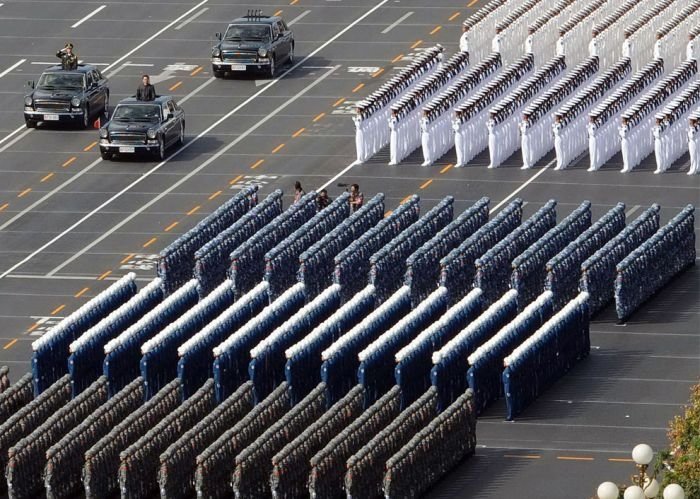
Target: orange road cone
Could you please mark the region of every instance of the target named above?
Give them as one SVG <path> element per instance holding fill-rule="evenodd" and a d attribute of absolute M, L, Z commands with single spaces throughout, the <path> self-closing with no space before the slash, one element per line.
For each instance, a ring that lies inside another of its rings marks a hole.
<path fill-rule="evenodd" d="M 99 116 L 95 121 L 93 125 L 93 126 L 95 129 L 99 129 L 101 126 L 101 120 Z"/>

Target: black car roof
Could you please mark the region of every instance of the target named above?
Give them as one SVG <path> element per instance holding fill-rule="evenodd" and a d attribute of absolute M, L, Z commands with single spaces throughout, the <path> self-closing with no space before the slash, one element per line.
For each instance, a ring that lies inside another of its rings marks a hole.
<path fill-rule="evenodd" d="M 161 104 L 170 100 L 172 100 L 172 97 L 168 95 L 158 96 L 153 100 L 151 101 L 146 101 L 138 100 L 134 97 L 129 97 L 124 99 L 119 102 L 119 104 L 151 104 L 155 103 L 157 104 Z"/>
<path fill-rule="evenodd" d="M 51 66 L 45 69 L 44 72 L 59 72 L 76 73 L 80 73 L 84 74 L 90 71 L 98 69 L 92 65 L 83 64 L 79 64 L 76 69 L 68 70 L 64 70 L 61 65 L 57 65 Z"/>
<path fill-rule="evenodd" d="M 277 21 L 281 20 L 281 16 L 245 16 L 233 20 L 228 24 L 272 24 Z"/>

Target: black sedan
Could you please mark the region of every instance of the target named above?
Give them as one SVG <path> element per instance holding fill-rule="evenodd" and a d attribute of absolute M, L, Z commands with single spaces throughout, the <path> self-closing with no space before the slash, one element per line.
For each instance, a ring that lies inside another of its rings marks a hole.
<path fill-rule="evenodd" d="M 35 128 L 39 122 L 69 122 L 78 123 L 81 127 L 86 128 L 90 126 L 92 118 L 107 112 L 109 101 L 109 89 L 107 85 L 107 80 L 96 67 L 89 65 L 80 65 L 74 70 L 64 70 L 59 66 L 53 66 L 44 71 L 37 82 L 29 81 L 32 91 L 24 97 L 24 117 L 27 128 Z"/>
<path fill-rule="evenodd" d="M 99 129 L 100 139 L 99 145 L 102 158 L 107 160 L 112 159 L 114 154 L 125 155 L 131 155 L 145 152 L 151 154 L 161 161 L 165 159 L 167 149 L 174 144 L 183 144 L 185 140 L 185 114 L 183 110 L 171 96 L 158 96 L 154 101 L 140 101 L 133 98 L 128 98 L 121 101 L 114 110 L 110 121 Z"/>

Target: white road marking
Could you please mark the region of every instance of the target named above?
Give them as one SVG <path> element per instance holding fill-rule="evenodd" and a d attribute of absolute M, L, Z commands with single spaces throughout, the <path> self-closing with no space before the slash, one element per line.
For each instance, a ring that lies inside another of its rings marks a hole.
<path fill-rule="evenodd" d="M 174 28 L 175 30 L 179 30 L 203 14 L 208 10 L 208 7 L 206 7 L 201 10 L 182 22 L 181 24 Z"/>
<path fill-rule="evenodd" d="M 107 7 L 105 6 L 107 5 L 102 5 L 96 9 L 86 16 L 71 26 L 71 28 L 76 28 L 86 21 L 88 20 Z"/>
<path fill-rule="evenodd" d="M 393 23 L 380 32 L 383 34 L 385 34 L 389 32 L 412 15 L 415 13 L 411 11 L 411 12 L 406 13 L 405 15 L 401 17 Z"/>
<path fill-rule="evenodd" d="M 304 66 L 303 69 L 328 69 L 333 68 L 333 66 Z"/>
<path fill-rule="evenodd" d="M 70 177 L 61 184 L 21 211 L 0 226 L 0 231 L 5 229 L 58 192 L 72 183 L 91 170 L 96 166 L 102 162 L 102 158 L 98 158 L 85 168 L 76 174 Z M 198 93 L 216 78 L 211 78 L 185 96 L 182 100 L 178 101 L 181 104 Z M 0 153 L 15 143 L 28 133 L 33 129 L 26 129 L 24 133 L 11 142 L 0 148 Z"/>
<path fill-rule="evenodd" d="M 312 11 L 310 10 L 306 10 L 300 14 L 292 20 L 287 23 L 288 26 L 290 26 L 296 23 L 302 19 L 306 16 Z"/>
<path fill-rule="evenodd" d="M 489 213 L 492 214 L 507 202 L 518 193 L 535 180 L 557 162 L 555 158 L 543 168 L 522 184 L 499 203 L 491 209 Z"/>
<path fill-rule="evenodd" d="M 122 70 L 126 68 L 130 63 L 130 61 L 127 62 L 121 65 L 109 73 L 108 77 L 112 77 L 118 73 Z"/>
<path fill-rule="evenodd" d="M 337 66 L 324 74 L 248 129 L 193 170 L 126 217 L 51 271 L 45 275 L 50 276 L 54 275 L 115 232 L 151 206 L 194 176 L 220 157 L 297 100 L 333 73 L 340 66 Z M 206 135 L 218 125 L 266 90 L 269 86 L 256 93 L 182 147 L 163 162 L 157 165 L 99 206 L 70 227 L 7 271 L 0 275 L 0 279 L 7 275 L 68 233 L 135 186 L 154 173 L 168 161 Z M 275 79 L 271 83 L 279 81 L 279 79 Z"/>
<path fill-rule="evenodd" d="M 342 176 L 348 171 L 355 166 L 361 164 L 359 161 L 355 161 L 346 167 L 340 172 L 330 179 L 324 184 L 317 189 L 315 190 L 318 192 L 326 188 L 336 180 Z"/>
<path fill-rule="evenodd" d="M 255 87 L 258 87 L 269 84 L 272 81 L 270 80 L 255 80 Z"/>
<path fill-rule="evenodd" d="M 642 207 L 640 205 L 636 205 L 634 206 L 626 212 L 626 217 L 629 217 L 639 209 Z"/>
<path fill-rule="evenodd" d="M 4 152 L 6 150 L 24 137 L 33 130 L 31 129 L 26 129 L 26 127 L 21 127 L 25 129 L 25 131 L 21 134 L 0 148 L 0 153 Z"/>
<path fill-rule="evenodd" d="M 23 265 L 97 213 L 114 200 L 118 198 L 137 184 L 157 171 L 171 159 L 187 149 L 218 126 L 299 67 L 303 66 L 309 60 L 388 2 L 390 0 L 382 0 L 356 19 L 271 82 L 271 84 L 264 87 L 215 122 L 190 141 L 186 143 L 163 161 L 144 174 L 135 181 L 82 218 L 19 262 L 0 274 L 0 279 L 4 278 L 18 268 Z M 83 254 L 118 229 L 158 200 L 196 174 L 214 160 L 215 155 L 173 185 L 156 198 L 142 207 L 78 253 L 73 260 Z M 237 139 L 222 150 L 219 155 L 224 153 L 240 141 L 245 136 L 241 135 Z M 336 69 L 334 68 L 305 89 L 311 88 Z M 70 262 L 65 262 L 48 274 L 55 273 Z M 288 101 L 276 110 L 276 112 L 285 108 L 292 101 Z M 137 49 L 133 49 L 128 55 L 117 60 L 113 65 L 123 60 Z M 276 114 L 272 114 L 263 119 L 267 120 Z M 204 0 L 198 5 L 202 4 L 209 0 Z"/>
<path fill-rule="evenodd" d="M 202 0 L 202 1 L 177 18 L 173 21 L 139 44 L 134 48 L 104 68 L 102 72 L 105 72 L 114 66 L 120 63 L 141 48 L 146 45 L 176 24 L 180 22 L 193 12 L 209 1 L 207 0 Z M 17 133 L 25 129 L 25 125 L 22 125 L 6 136 L 0 139 L 0 144 L 1 144 Z"/>
<path fill-rule="evenodd" d="M 22 59 L 17 62 L 5 70 L 1 72 L 0 73 L 0 78 L 1 78 L 8 74 L 19 66 L 26 62 L 26 59 Z"/>

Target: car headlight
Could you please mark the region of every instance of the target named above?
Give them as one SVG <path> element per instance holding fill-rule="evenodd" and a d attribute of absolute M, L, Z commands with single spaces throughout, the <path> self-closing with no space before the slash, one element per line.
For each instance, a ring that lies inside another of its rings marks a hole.
<path fill-rule="evenodd" d="M 100 128 L 99 133 L 100 138 L 106 139 L 107 137 L 108 139 L 108 130 L 105 128 Z"/>
<path fill-rule="evenodd" d="M 212 57 L 220 57 L 221 55 L 221 50 L 218 48 L 214 48 L 212 52 Z"/>
<path fill-rule="evenodd" d="M 76 108 L 81 106 L 81 100 L 77 97 L 75 97 L 71 99 L 71 105 Z"/>
<path fill-rule="evenodd" d="M 157 134 L 156 130 L 152 129 L 148 129 L 147 131 L 147 135 L 148 139 L 155 139 L 157 135 Z"/>
<path fill-rule="evenodd" d="M 26 96 L 24 102 L 25 106 L 30 107 L 32 106 L 33 102 L 33 100 L 31 96 Z"/>
<path fill-rule="evenodd" d="M 267 57 L 268 53 L 267 49 L 263 47 L 260 47 L 258 50 L 258 54 L 259 56 L 264 58 Z"/>

